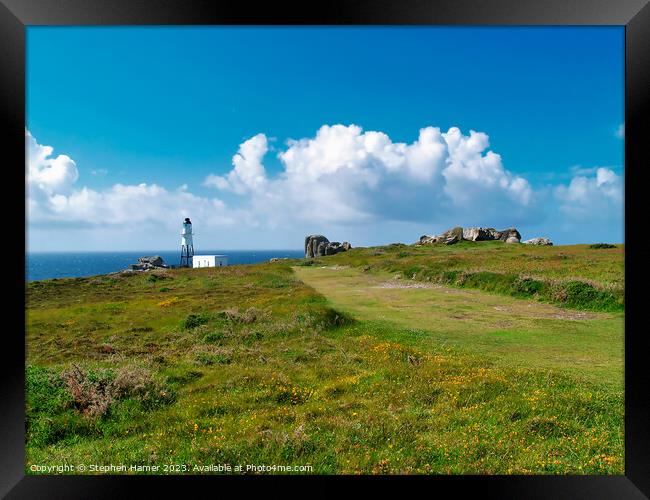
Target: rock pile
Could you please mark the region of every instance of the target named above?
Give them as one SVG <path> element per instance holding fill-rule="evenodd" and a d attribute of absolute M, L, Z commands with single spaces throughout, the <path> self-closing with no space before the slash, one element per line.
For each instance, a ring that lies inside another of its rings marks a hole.
<path fill-rule="evenodd" d="M 165 269 L 169 267 L 164 264 L 162 257 L 155 255 L 157 256 L 146 256 L 138 258 L 138 263 L 130 265 L 130 270 L 137 271 L 146 271 L 154 269 Z"/>
<path fill-rule="evenodd" d="M 465 228 L 459 227 L 455 227 L 436 236 L 424 235 L 420 237 L 419 244 L 424 244 L 443 243 L 448 245 L 456 243 L 462 240 L 477 241 L 499 240 L 508 243 L 519 243 L 522 237 L 516 228 L 510 228 L 499 231 L 493 228 L 473 227 Z"/>
<path fill-rule="evenodd" d="M 473 227 L 463 229 L 463 239 L 471 241 L 480 241 L 499 240 L 510 243 L 519 243 L 521 239 L 520 233 L 514 228 L 510 228 L 500 231 L 493 228 Z"/>
<path fill-rule="evenodd" d="M 309 235 L 305 237 L 305 258 L 310 258 L 336 254 L 337 253 L 351 249 L 350 243 L 346 242 L 341 243 L 337 242 L 330 242 L 324 235 Z"/>
<path fill-rule="evenodd" d="M 542 237 L 537 237 L 521 242 L 524 244 L 533 245 L 548 246 L 552 246 L 553 242 L 548 238 Z"/>
<path fill-rule="evenodd" d="M 455 227 L 436 236 L 424 235 L 420 237 L 420 244 L 426 244 L 441 243 L 449 245 L 459 242 L 463 239 L 463 228 L 459 227 Z"/>

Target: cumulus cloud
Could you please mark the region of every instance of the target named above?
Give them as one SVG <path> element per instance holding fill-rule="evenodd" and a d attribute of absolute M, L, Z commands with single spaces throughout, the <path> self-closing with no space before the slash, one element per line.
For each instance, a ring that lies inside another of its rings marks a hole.
<path fill-rule="evenodd" d="M 214 214 L 222 212 L 225 208 L 224 203 L 217 199 L 209 199 L 198 197 L 181 188 L 171 191 L 154 184 L 141 183 L 137 185 L 116 184 L 107 190 L 97 191 L 84 187 L 74 191 L 67 196 L 60 194 L 52 196 L 47 210 L 40 214 L 40 220 L 59 221 L 72 221 L 91 222 L 97 225 L 126 224 L 137 224 L 147 222 L 178 223 L 179 218 L 191 215 L 206 220 L 214 219 Z M 221 218 L 222 223 L 229 221 Z"/>
<path fill-rule="evenodd" d="M 224 190 L 230 190 L 240 194 L 253 190 L 258 190 L 263 189 L 266 183 L 266 171 L 261 161 L 268 150 L 268 142 L 265 134 L 257 134 L 240 145 L 238 152 L 233 156 L 232 163 L 234 168 L 225 176 L 221 176 L 211 175 L 206 178 L 204 185 Z"/>
<path fill-rule="evenodd" d="M 576 175 L 569 184 L 556 187 L 555 196 L 560 203 L 560 210 L 566 215 L 578 218 L 596 217 L 604 217 L 612 213 L 616 217 L 620 216 L 623 200 L 623 186 L 622 177 L 609 168 L 599 167 L 595 171 L 593 176 Z"/>
<path fill-rule="evenodd" d="M 526 179 L 506 169 L 501 156 L 490 149 L 489 135 L 472 130 L 466 135 L 457 126 L 442 132 L 438 127 L 423 127 L 411 142 L 395 142 L 383 131 L 363 131 L 359 125 L 336 125 L 321 126 L 313 136 L 292 140 L 274 150 L 281 167 L 276 173 L 266 169 L 263 158 L 271 151 L 268 137 L 261 133 L 242 142 L 232 160 L 232 168 L 224 174 L 207 176 L 203 184 L 222 192 L 232 193 L 228 205 L 217 196 L 200 196 L 191 192 L 185 184 L 172 190 L 155 184 L 116 185 L 99 191 L 79 184 L 80 172 L 72 159 L 65 155 L 54 156 L 52 147 L 42 145 L 26 130 L 28 201 L 28 214 L 30 227 L 116 227 L 120 225 L 134 229 L 160 227 L 175 229 L 181 217 L 190 216 L 202 228 L 230 226 L 229 240 L 253 227 L 270 234 L 283 234 L 286 241 L 294 241 L 296 234 L 318 231 L 348 235 L 350 226 L 356 225 L 355 234 L 397 227 L 422 228 L 426 231 L 442 230 L 451 225 L 536 226 L 546 218 L 561 217 L 567 227 L 589 219 L 596 212 L 620 215 L 623 196 L 622 178 L 610 168 L 573 168 L 570 184 L 534 190 Z"/>
<path fill-rule="evenodd" d="M 53 148 L 39 144 L 30 132 L 26 131 L 26 137 L 28 201 L 27 206 L 30 224 L 37 226 L 63 224 L 77 224 L 81 226 L 98 226 L 123 225 L 134 228 L 143 223 L 161 224 L 170 227 L 176 227 L 180 218 L 190 216 L 203 221 L 205 225 L 231 225 L 246 219 L 247 214 L 229 210 L 220 199 L 200 197 L 188 192 L 186 184 L 174 190 L 168 190 L 155 184 L 144 183 L 133 185 L 116 184 L 109 188 L 101 191 L 76 186 L 79 175 L 75 162 L 65 154 L 52 158 Z"/>
<path fill-rule="evenodd" d="M 27 129 L 25 132 L 27 160 L 27 180 L 28 184 L 46 193 L 65 193 L 70 191 L 73 185 L 78 179 L 78 171 L 75 163 L 71 158 L 66 155 L 52 156 L 53 150 L 52 146 L 46 146 L 40 145 Z"/>
<path fill-rule="evenodd" d="M 222 190 L 230 190 L 250 196 L 252 207 L 264 208 L 271 219 L 275 213 L 285 217 L 340 223 L 366 222 L 372 220 L 430 220 L 461 209 L 470 213 L 478 209 L 482 215 L 512 204 L 513 210 L 530 205 L 532 190 L 528 181 L 505 170 L 499 155 L 487 150 L 490 141 L 486 134 L 473 131 L 466 137 L 456 126 L 444 132 L 435 127 L 422 128 L 413 143 L 393 142 L 388 135 L 380 131 L 365 131 L 357 125 L 323 125 L 313 137 L 287 141 L 287 148 L 277 154 L 284 170 L 273 178 L 268 177 L 261 162 L 267 148 L 262 133 L 245 142 L 233 159 L 234 168 L 225 176 L 209 176 L 204 183 Z M 259 146 L 253 148 L 249 144 L 252 140 Z"/>

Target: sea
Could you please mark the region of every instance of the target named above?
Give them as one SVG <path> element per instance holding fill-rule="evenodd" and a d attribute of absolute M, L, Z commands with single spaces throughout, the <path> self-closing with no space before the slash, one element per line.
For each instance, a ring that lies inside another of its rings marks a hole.
<path fill-rule="evenodd" d="M 25 257 L 25 265 L 26 281 L 32 281 L 59 278 L 81 277 L 105 274 L 126 269 L 132 264 L 136 264 L 139 257 L 157 255 L 161 256 L 167 265 L 179 265 L 180 259 L 180 251 L 125 251 L 123 252 L 28 252 Z M 247 264 L 263 262 L 275 257 L 300 258 L 304 257 L 304 250 L 202 250 L 196 255 L 226 255 L 228 259 L 228 265 Z"/>

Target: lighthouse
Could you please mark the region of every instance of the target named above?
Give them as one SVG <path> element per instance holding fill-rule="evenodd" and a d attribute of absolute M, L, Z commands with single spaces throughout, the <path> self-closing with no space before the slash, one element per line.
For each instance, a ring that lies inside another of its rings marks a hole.
<path fill-rule="evenodd" d="M 192 267 L 192 262 L 194 254 L 192 224 L 190 218 L 185 218 L 181 232 L 181 248 L 180 267 Z"/>

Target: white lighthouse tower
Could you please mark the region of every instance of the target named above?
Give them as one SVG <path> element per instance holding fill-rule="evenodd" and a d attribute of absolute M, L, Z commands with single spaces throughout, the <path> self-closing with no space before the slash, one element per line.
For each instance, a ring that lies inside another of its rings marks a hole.
<path fill-rule="evenodd" d="M 181 250 L 180 267 L 193 267 L 192 261 L 194 256 L 192 224 L 189 218 L 185 218 L 181 232 Z"/>

